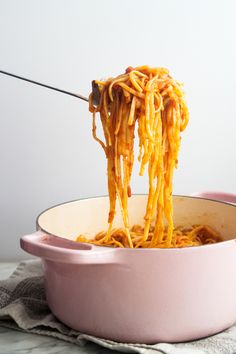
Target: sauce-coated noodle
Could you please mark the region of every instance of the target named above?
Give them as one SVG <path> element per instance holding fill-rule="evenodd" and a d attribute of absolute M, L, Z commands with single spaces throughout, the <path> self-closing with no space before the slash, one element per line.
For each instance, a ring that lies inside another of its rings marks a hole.
<path fill-rule="evenodd" d="M 180 247 L 200 245 L 220 241 L 219 235 L 208 226 L 200 225 L 195 225 L 188 229 L 181 227 L 174 229 L 173 221 L 172 186 L 174 169 L 177 167 L 180 144 L 180 133 L 186 128 L 189 116 L 182 89 L 182 85 L 171 77 L 167 69 L 163 68 L 151 68 L 144 66 L 135 68 L 129 67 L 125 73 L 115 78 L 111 78 L 105 81 L 96 81 L 100 91 L 100 101 L 97 107 L 93 105 L 92 94 L 90 96 L 90 110 L 93 115 L 93 136 L 101 145 L 105 153 L 107 160 L 108 187 L 110 206 L 108 221 L 109 225 L 107 231 L 103 231 L 96 235 L 94 240 L 88 240 L 82 235 L 78 236 L 77 241 L 82 242 L 89 242 L 99 245 L 108 245 L 116 247 L 143 247 L 147 248 L 154 247 Z M 143 226 L 137 225 L 130 227 L 128 211 L 128 199 L 131 195 L 130 183 L 134 159 L 134 136 L 136 124 L 138 129 L 139 145 L 140 176 L 144 174 L 145 166 L 148 170 L 149 184 L 148 196 Z M 112 228 L 115 215 L 117 198 L 118 199 L 122 215 L 124 227 L 117 229 Z M 96 124 L 95 117 L 99 111 L 105 142 L 96 136 Z"/>

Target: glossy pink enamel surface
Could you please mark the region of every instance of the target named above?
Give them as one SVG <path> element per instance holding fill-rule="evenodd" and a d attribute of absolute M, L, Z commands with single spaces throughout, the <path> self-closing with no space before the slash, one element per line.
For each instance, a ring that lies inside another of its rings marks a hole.
<path fill-rule="evenodd" d="M 194 223 L 202 219 L 204 223 L 215 224 L 221 231 L 226 241 L 213 245 L 180 249 L 116 249 L 77 243 L 69 240 L 73 238 L 73 220 L 76 225 L 77 220 L 71 217 L 75 208 L 77 212 L 83 203 L 82 212 L 87 208 L 86 213 L 93 217 L 87 220 L 81 216 L 81 229 L 90 227 L 96 231 L 97 227 L 93 209 L 98 211 L 102 204 L 106 207 L 107 200 L 99 198 L 69 203 L 48 210 L 39 217 L 38 222 L 40 230 L 36 233 L 22 237 L 21 246 L 28 252 L 42 258 L 45 271 L 45 280 L 48 303 L 53 313 L 63 322 L 72 328 L 90 334 L 122 342 L 154 343 L 159 342 L 176 342 L 196 339 L 216 333 L 232 325 L 236 320 L 236 224 L 236 206 L 202 199 L 176 196 L 175 201 L 175 224 L 192 221 Z M 130 206 L 131 219 L 136 222 L 136 217 L 142 215 L 145 196 L 134 196 L 135 201 Z M 67 240 L 65 238 L 67 221 L 69 223 Z M 63 222 L 60 218 L 65 215 Z M 55 234 L 60 237 L 50 235 Z"/>

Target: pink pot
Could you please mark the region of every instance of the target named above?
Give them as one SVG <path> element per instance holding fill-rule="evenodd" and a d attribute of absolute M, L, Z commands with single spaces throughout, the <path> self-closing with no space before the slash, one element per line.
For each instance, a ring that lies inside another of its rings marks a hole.
<path fill-rule="evenodd" d="M 42 258 L 45 271 L 45 281 L 48 304 L 55 316 L 70 327 L 82 332 L 117 341 L 147 343 L 187 341 L 214 334 L 232 325 L 236 320 L 236 207 L 228 203 L 193 197 L 174 196 L 174 221 L 176 225 L 207 224 L 218 230 L 226 241 L 217 244 L 179 249 L 129 249 L 102 247 L 72 242 L 80 232 L 90 237 L 107 226 L 107 217 L 109 202 L 107 197 L 92 198 L 65 203 L 51 208 L 40 214 L 37 220 L 38 232 L 21 237 L 21 246 L 25 251 Z M 130 224 L 142 223 L 146 202 L 146 195 L 134 195 L 129 202 Z M 122 225 L 120 212 L 117 212 L 116 225 Z M 236 202 L 236 196 L 231 196 L 231 202 Z"/>

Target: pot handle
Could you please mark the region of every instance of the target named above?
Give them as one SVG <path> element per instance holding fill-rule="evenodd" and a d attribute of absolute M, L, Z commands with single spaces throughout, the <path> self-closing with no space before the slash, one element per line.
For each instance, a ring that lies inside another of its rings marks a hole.
<path fill-rule="evenodd" d="M 205 192 L 201 192 L 192 194 L 192 196 L 206 198 L 211 199 L 228 202 L 234 204 L 236 204 L 236 195 L 234 194 L 222 192 L 216 191 L 203 191 Z"/>
<path fill-rule="evenodd" d="M 49 235 L 44 232 L 40 230 L 38 231 L 21 237 L 20 242 L 21 248 L 27 252 L 33 255 L 41 258 L 58 262 L 66 263 L 81 264 L 101 264 L 118 263 L 116 251 L 114 248 L 97 246 L 91 244 L 81 243 L 55 236 Z"/>

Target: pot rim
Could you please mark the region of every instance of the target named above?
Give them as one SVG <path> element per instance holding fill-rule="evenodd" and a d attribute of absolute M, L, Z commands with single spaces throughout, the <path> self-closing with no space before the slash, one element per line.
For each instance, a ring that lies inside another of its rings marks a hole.
<path fill-rule="evenodd" d="M 55 237 L 61 237 L 51 233 L 40 226 L 39 222 L 39 218 L 46 212 L 54 208 L 58 207 L 62 205 L 71 203 L 76 202 L 93 199 L 107 198 L 110 196 L 106 195 L 102 195 L 100 196 L 90 197 L 80 198 L 56 204 L 44 210 L 37 216 L 36 221 L 36 229 L 46 233 L 48 235 Z M 222 201 L 214 199 L 203 197 L 182 195 L 174 194 L 173 197 L 180 197 L 192 199 L 198 199 L 205 200 L 228 205 L 232 207 L 236 207 L 236 204 L 232 204 L 229 202 Z M 205 250 L 205 246 L 210 247 L 214 246 L 215 247 L 224 244 L 234 242 L 236 241 L 236 237 L 235 235 L 235 239 L 230 239 L 215 243 L 203 245 Z M 134 252 L 146 250 L 144 251 L 151 250 L 163 250 L 163 248 L 133 248 L 135 249 L 127 248 L 121 248 L 123 251 L 126 250 L 134 250 L 136 251 Z M 196 246 L 177 248 L 170 247 L 168 248 L 164 248 L 164 250 L 177 250 L 202 248 L 202 244 L 201 246 Z M 131 195 L 135 196 L 147 196 L 147 194 L 143 193 L 138 193 L 134 194 Z M 101 247 L 106 247 L 111 248 L 110 246 L 103 246 Z M 84 243 L 90 245 L 92 245 L 89 243 Z M 115 248 L 116 250 L 120 248 L 116 248 Z M 74 242 L 76 241 L 71 241 Z M 101 246 L 96 246 L 99 247 Z"/>

